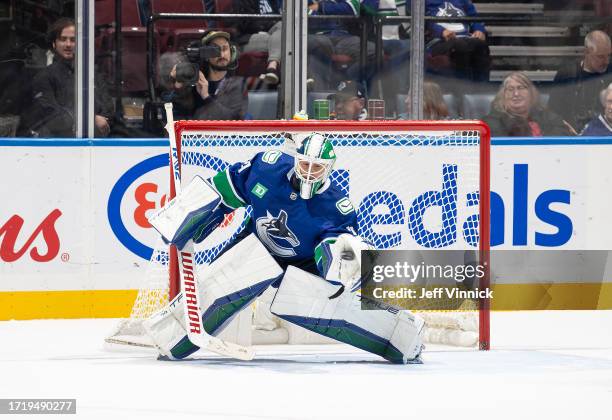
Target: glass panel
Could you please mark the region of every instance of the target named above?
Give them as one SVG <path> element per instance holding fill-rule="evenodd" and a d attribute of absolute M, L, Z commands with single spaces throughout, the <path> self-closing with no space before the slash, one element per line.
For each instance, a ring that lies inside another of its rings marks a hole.
<path fill-rule="evenodd" d="M 4 0 L 0 2 L 0 94 L 0 137 L 75 137 L 75 90 L 76 84 L 74 60 L 76 49 L 76 41 L 74 19 L 74 1 L 12 1 Z"/>
<path fill-rule="evenodd" d="M 458 103 L 460 116 L 467 119 L 483 119 L 491 126 L 493 136 L 572 136 L 581 134 L 589 122 L 602 128 L 605 122 L 598 117 L 604 112 L 599 93 L 611 83 L 609 27 L 610 18 L 609 1 L 573 0 L 520 3 L 486 2 L 445 2 L 426 0 L 426 15 L 438 19 L 426 21 L 426 79 L 439 85 L 445 96 Z M 435 104 L 436 90 L 426 83 L 424 92 L 426 115 L 429 108 Z M 585 50 L 585 41 L 588 37 L 592 48 Z"/>
<path fill-rule="evenodd" d="M 235 75 L 241 78 L 248 88 L 248 105 L 243 119 L 273 120 L 278 118 L 279 92 L 279 87 L 282 77 L 281 57 L 282 53 L 282 34 L 283 26 L 281 20 L 282 8 L 282 2 L 242 2 L 235 2 L 231 12 L 242 15 L 240 19 L 223 21 L 226 29 L 231 32 L 239 52 L 239 57 L 236 63 Z"/>
<path fill-rule="evenodd" d="M 307 41 L 308 47 L 308 111 L 312 118 L 328 118 L 327 110 L 329 107 L 329 118 L 349 120 L 395 118 L 405 111 L 403 105 L 397 106 L 397 94 L 406 95 L 409 83 L 410 41 L 405 29 L 398 21 L 390 22 L 377 26 L 377 20 L 385 16 L 405 15 L 404 5 L 398 5 L 394 2 L 348 1 L 339 3 L 334 7 L 322 7 L 318 2 L 310 2 L 309 33 Z M 331 19 L 329 15 L 341 15 L 342 19 Z"/>
<path fill-rule="evenodd" d="M 147 42 L 146 19 L 151 14 L 146 2 L 106 0 L 96 0 L 95 5 L 95 30 L 94 111 L 95 137 L 150 137 L 162 134 L 161 128 L 162 124 L 154 121 L 150 127 L 146 125 L 145 113 L 148 95 L 147 56 Z M 159 58 L 157 48 L 159 37 L 156 32 L 152 49 L 155 62 Z M 121 24 L 116 24 L 116 4 L 121 4 Z"/>
<path fill-rule="evenodd" d="M 110 135 L 126 137 L 165 136 L 163 129 L 163 102 L 170 101 L 174 104 L 174 119 L 276 119 L 277 89 L 280 78 L 280 9 L 249 10 L 254 6 L 228 2 L 195 0 L 176 2 L 157 0 L 149 2 L 122 2 L 120 73 L 116 72 L 116 64 L 113 60 L 114 47 L 117 42 L 112 25 L 115 19 L 114 0 L 98 0 L 96 4 L 96 48 L 97 66 L 96 81 L 102 80 L 102 75 L 109 76 L 112 97 L 120 97 L 120 101 L 114 100 L 116 112 L 112 120 Z M 146 21 L 143 17 L 158 13 L 190 13 L 195 14 L 212 13 L 265 15 L 274 14 L 277 19 L 261 20 L 254 18 L 210 18 L 201 15 L 194 18 L 169 17 L 154 20 L 151 43 L 147 41 Z M 148 45 L 152 45 L 151 83 L 149 87 L 147 55 Z M 104 83 L 96 83 L 96 89 L 103 89 Z M 278 71 L 273 71 L 273 61 Z"/>
<path fill-rule="evenodd" d="M 545 2 L 544 14 L 557 18 L 550 30 L 559 30 L 561 43 L 550 42 L 543 36 L 538 37 L 537 45 L 544 49 L 557 49 L 556 62 L 546 67 L 542 66 L 543 70 L 552 69 L 550 76 L 541 82 L 532 77 L 540 93 L 540 102 L 562 120 L 565 127 L 563 135 L 612 135 L 612 105 L 607 115 L 602 105 L 607 98 L 599 96 L 612 82 L 610 34 L 612 15 L 609 1 L 592 0 L 588 1 L 581 0 L 565 1 L 557 2 Z M 543 31 L 542 25 L 531 28 Z M 508 86 L 507 95 L 512 93 L 508 90 L 513 86 Z"/>
<path fill-rule="evenodd" d="M 331 8 L 325 8 L 317 2 L 308 2 L 309 12 L 307 46 L 307 111 L 311 119 L 351 119 L 366 118 L 365 113 L 367 106 L 367 92 L 364 84 L 364 71 L 362 53 L 362 36 L 365 44 L 364 28 L 365 20 L 360 19 L 360 5 L 358 0 Z M 344 95 L 341 103 L 335 94 L 340 85 Z M 370 39 L 369 52 L 374 63 L 374 45 Z M 340 15 L 343 19 L 329 19 L 328 15 Z"/>

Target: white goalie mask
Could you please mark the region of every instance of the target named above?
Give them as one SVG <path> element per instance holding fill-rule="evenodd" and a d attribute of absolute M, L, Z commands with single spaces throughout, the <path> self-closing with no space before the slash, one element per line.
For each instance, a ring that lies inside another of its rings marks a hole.
<path fill-rule="evenodd" d="M 311 199 L 325 183 L 331 173 L 336 157 L 332 144 L 322 134 L 314 133 L 305 137 L 301 144 L 297 149 L 295 155 L 295 165 L 294 163 L 295 174 L 299 184 L 300 197 L 304 199 Z"/>

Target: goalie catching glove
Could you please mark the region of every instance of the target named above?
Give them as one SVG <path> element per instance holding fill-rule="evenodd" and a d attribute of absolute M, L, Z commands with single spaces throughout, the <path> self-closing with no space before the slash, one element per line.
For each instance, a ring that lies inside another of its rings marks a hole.
<path fill-rule="evenodd" d="M 335 238 L 329 238 L 322 241 L 315 249 L 315 259 L 319 271 L 326 280 L 336 283 L 340 283 L 350 288 L 361 279 L 361 251 L 368 250 L 373 250 L 372 246 L 359 237 L 348 234 L 342 234 Z"/>
<path fill-rule="evenodd" d="M 195 176 L 183 191 L 170 201 L 159 211 L 149 218 L 149 222 L 161 235 L 165 242 L 175 244 L 180 250 L 191 238 L 197 244 L 207 237 L 223 220 L 224 212 L 220 209 L 221 199 L 218 192 L 213 188 L 201 177 Z"/>

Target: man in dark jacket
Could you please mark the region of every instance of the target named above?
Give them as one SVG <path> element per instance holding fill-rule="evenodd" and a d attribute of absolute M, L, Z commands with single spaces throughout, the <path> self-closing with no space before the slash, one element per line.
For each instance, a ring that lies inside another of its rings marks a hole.
<path fill-rule="evenodd" d="M 235 47 L 230 44 L 230 34 L 223 31 L 212 30 L 204 35 L 201 42 L 202 46 L 212 46 L 218 48 L 218 56 L 206 59 L 198 72 L 198 78 L 193 87 L 176 80 L 177 74 L 177 64 L 173 67 L 170 73 L 173 89 L 162 94 L 162 100 L 173 102 L 175 118 L 211 120 L 237 120 L 243 118 L 247 108 L 247 92 L 244 78 L 231 75 L 231 71 L 237 67 L 237 55 Z"/>
<path fill-rule="evenodd" d="M 612 83 L 600 93 L 599 97 L 604 110 L 600 115 L 589 122 L 581 134 L 583 136 L 612 136 Z"/>
<path fill-rule="evenodd" d="M 36 75 L 33 84 L 33 95 L 34 103 L 33 108 L 26 113 L 23 118 L 29 128 L 29 135 L 44 137 L 75 137 L 75 80 L 74 63 L 76 42 L 75 25 L 71 19 L 61 18 L 53 24 L 50 30 L 50 37 L 54 54 L 54 62 Z M 109 122 L 113 112 L 113 105 L 102 75 L 95 75 L 95 94 L 94 98 L 95 114 L 94 120 L 96 137 L 105 137 L 109 135 L 111 127 Z"/>
<path fill-rule="evenodd" d="M 600 106 L 598 97 L 600 92 L 612 82 L 612 66 L 609 61 L 612 50 L 610 38 L 604 31 L 592 31 L 585 38 L 584 58 L 578 62 L 570 62 L 559 69 L 555 78 L 556 87 L 551 94 L 549 107 L 565 119 L 579 133 L 587 123 L 599 114 Z"/>

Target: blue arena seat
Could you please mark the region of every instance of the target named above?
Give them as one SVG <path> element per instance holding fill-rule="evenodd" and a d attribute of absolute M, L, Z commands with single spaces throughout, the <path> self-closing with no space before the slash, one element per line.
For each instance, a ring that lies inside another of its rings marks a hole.
<path fill-rule="evenodd" d="M 259 120 L 271 120 L 277 118 L 277 114 L 278 92 L 274 91 L 249 91 L 248 96 L 248 104 L 247 113 L 252 119 Z"/>
<path fill-rule="evenodd" d="M 486 94 L 467 94 L 463 95 L 463 117 L 466 119 L 480 119 L 489 113 L 492 102 L 495 96 L 495 93 L 490 93 Z"/>
<path fill-rule="evenodd" d="M 444 94 L 443 98 L 448 108 L 450 118 L 455 119 L 460 118 L 459 107 L 459 102 L 453 94 Z M 396 97 L 396 107 L 398 114 L 405 113 L 405 101 L 408 95 L 406 94 L 397 94 Z"/>

